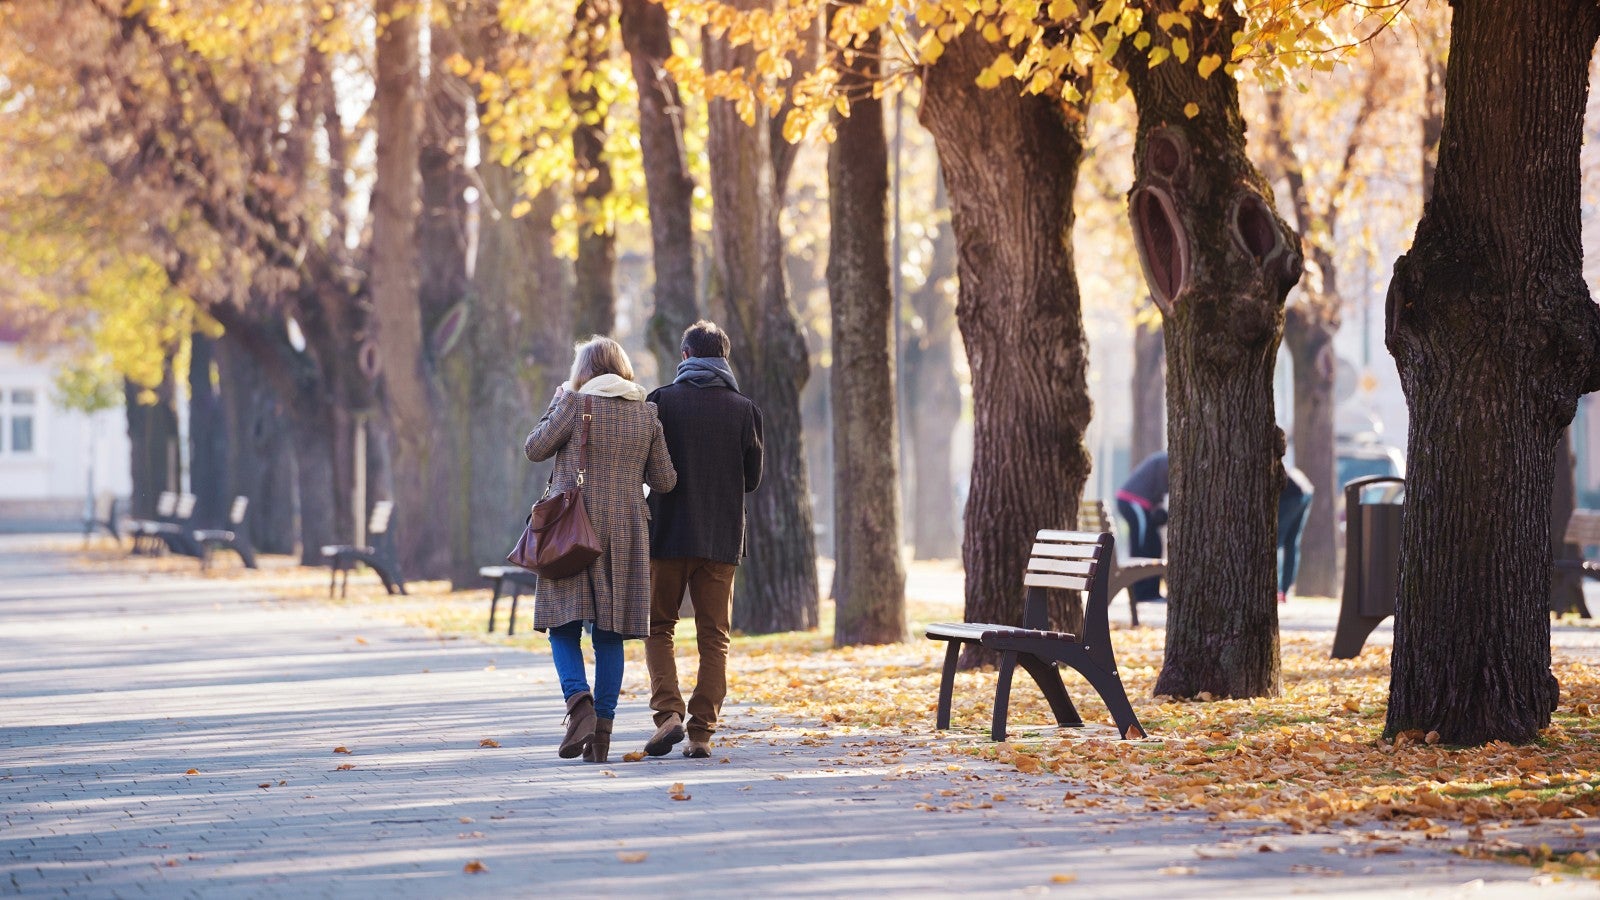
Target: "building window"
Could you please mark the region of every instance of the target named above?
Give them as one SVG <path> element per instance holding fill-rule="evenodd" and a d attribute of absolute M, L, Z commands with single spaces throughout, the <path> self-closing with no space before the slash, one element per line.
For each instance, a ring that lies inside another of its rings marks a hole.
<path fill-rule="evenodd" d="M 32 455 L 35 451 L 36 393 L 30 389 L 15 389 L 10 392 L 9 444 L 10 453 L 17 455 Z"/>
<path fill-rule="evenodd" d="M 38 452 L 38 424 L 42 411 L 37 390 L 30 388 L 0 389 L 0 456 L 35 456 Z"/>

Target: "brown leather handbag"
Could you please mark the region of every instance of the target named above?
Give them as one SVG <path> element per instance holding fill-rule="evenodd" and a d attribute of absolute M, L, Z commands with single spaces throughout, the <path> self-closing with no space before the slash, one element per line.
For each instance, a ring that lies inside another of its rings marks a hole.
<path fill-rule="evenodd" d="M 576 486 L 550 495 L 549 490 L 553 483 L 553 470 L 544 495 L 533 507 L 519 540 L 506 559 L 513 564 L 526 568 L 547 579 L 566 578 L 583 571 L 601 555 L 600 545 L 585 507 L 582 490 L 589 461 L 589 446 L 592 417 L 592 398 L 585 395 L 580 444 L 580 462 Z"/>

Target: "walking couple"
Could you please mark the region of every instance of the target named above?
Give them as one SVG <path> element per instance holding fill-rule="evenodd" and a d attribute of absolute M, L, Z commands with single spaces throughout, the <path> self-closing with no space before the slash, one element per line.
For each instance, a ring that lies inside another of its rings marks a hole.
<path fill-rule="evenodd" d="M 567 710 L 566 731 L 559 748 L 560 757 L 607 762 L 624 667 L 623 640 L 644 638 L 656 732 L 645 744 L 646 754 L 663 757 L 688 734 L 687 758 L 707 758 L 726 691 L 726 664 L 735 568 L 744 555 L 744 495 L 759 486 L 762 463 L 762 417 L 755 405 L 740 393 L 728 362 L 729 338 L 717 325 L 701 320 L 684 331 L 676 380 L 646 396 L 623 349 L 608 337 L 595 337 L 578 346 L 569 381 L 558 387 L 549 407 L 525 440 L 524 451 L 531 462 L 556 457 L 550 491 L 579 486 L 602 553 L 587 569 L 564 579 L 540 579 L 535 598 L 534 628 L 547 631 Z M 674 655 L 674 632 L 686 590 L 693 607 L 699 653 L 698 679 L 686 705 L 680 690 Z M 584 630 L 591 634 L 595 659 L 594 685 L 590 688 L 580 643 Z M 580 449 L 587 442 L 587 469 Z"/>

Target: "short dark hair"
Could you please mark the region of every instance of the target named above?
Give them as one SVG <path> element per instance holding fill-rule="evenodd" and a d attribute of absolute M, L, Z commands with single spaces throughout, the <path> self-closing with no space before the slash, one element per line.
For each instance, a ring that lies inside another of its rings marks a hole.
<path fill-rule="evenodd" d="M 727 357 L 731 348 L 729 337 L 718 325 L 706 320 L 700 320 L 688 327 L 683 334 L 680 349 L 690 357 Z"/>

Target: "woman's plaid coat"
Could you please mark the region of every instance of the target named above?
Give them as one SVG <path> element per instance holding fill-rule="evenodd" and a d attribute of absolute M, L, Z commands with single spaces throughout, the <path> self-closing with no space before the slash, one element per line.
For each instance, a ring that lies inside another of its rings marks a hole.
<path fill-rule="evenodd" d="M 650 602 L 649 513 L 641 486 L 647 484 L 653 492 L 671 492 L 677 480 L 654 403 L 558 391 L 550 406 L 525 440 L 525 453 L 532 462 L 556 456 L 552 492 L 575 486 L 580 462 L 581 420 L 585 399 L 593 401 L 589 460 L 582 491 L 586 509 L 602 548 L 601 556 L 585 571 L 564 579 L 540 579 L 535 598 L 534 628 L 544 630 L 578 620 L 593 620 L 597 627 L 637 639 L 648 635 Z"/>

